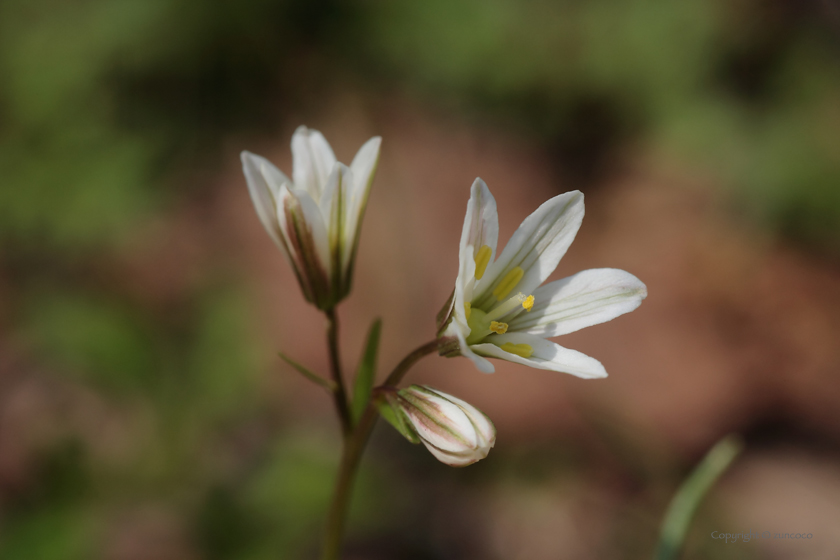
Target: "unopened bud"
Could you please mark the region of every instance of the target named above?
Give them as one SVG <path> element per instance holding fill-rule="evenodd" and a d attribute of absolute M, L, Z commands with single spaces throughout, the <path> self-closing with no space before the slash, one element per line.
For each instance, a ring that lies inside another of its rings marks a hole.
<path fill-rule="evenodd" d="M 412 443 L 422 442 L 437 459 L 450 466 L 466 466 L 483 459 L 495 443 L 496 431 L 491 421 L 478 409 L 460 399 L 425 386 L 413 385 L 405 389 L 381 388 L 377 400 L 380 413 Z"/>

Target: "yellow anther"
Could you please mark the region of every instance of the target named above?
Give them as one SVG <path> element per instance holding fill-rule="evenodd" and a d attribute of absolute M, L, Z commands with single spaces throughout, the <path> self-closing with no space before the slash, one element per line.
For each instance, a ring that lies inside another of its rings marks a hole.
<path fill-rule="evenodd" d="M 533 349 L 530 345 L 526 344 L 515 344 L 511 342 L 507 342 L 499 347 L 503 350 L 509 353 L 514 354 L 523 358 L 530 358 L 533 353 Z"/>
<path fill-rule="evenodd" d="M 522 307 L 528 312 L 532 310 L 534 303 L 535 299 L 533 295 L 529 295 L 522 303 Z"/>
<path fill-rule="evenodd" d="M 490 326 L 490 330 L 495 333 L 499 334 L 503 334 L 507 332 L 508 328 L 508 324 L 501 322 L 491 321 Z"/>
<path fill-rule="evenodd" d="M 475 261 L 475 278 L 480 279 L 482 278 L 490 261 L 492 250 L 488 245 L 482 245 L 477 252 L 474 259 Z"/>
<path fill-rule="evenodd" d="M 465 313 L 466 319 L 469 320 L 471 313 L 471 303 L 467 302 L 464 303 Z"/>
<path fill-rule="evenodd" d="M 520 267 L 516 267 L 507 273 L 507 274 L 496 287 L 493 292 L 498 301 L 502 301 L 513 289 L 524 276 L 524 270 Z"/>

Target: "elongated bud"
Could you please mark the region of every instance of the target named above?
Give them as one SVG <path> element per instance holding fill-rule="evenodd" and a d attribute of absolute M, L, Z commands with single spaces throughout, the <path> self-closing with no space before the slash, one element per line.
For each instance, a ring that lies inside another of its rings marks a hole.
<path fill-rule="evenodd" d="M 485 458 L 495 443 L 496 432 L 492 422 L 478 409 L 460 399 L 425 386 L 414 385 L 400 390 L 388 387 L 378 389 L 376 401 L 381 415 L 412 443 L 422 442 L 437 459 L 448 465 L 457 467 L 469 465 Z"/>

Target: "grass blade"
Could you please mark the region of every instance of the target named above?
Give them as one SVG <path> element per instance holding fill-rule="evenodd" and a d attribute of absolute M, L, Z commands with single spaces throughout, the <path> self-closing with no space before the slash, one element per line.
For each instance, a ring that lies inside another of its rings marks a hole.
<path fill-rule="evenodd" d="M 654 560 L 676 560 L 682 548 L 689 525 L 700 503 L 709 490 L 741 451 L 743 446 L 738 436 L 730 435 L 719 441 L 709 452 L 681 486 L 669 506 L 662 525 L 659 542 Z"/>

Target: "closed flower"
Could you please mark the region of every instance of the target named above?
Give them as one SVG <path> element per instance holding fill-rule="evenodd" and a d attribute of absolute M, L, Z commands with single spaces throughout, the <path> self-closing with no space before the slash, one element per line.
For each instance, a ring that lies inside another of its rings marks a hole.
<path fill-rule="evenodd" d="M 426 386 L 414 385 L 404 389 L 382 388 L 378 390 L 377 404 L 382 415 L 412 443 L 422 443 L 440 461 L 451 466 L 466 466 L 485 458 L 495 443 L 496 433 L 494 425 L 481 411 L 463 400 Z"/>

